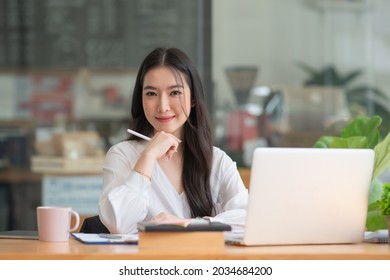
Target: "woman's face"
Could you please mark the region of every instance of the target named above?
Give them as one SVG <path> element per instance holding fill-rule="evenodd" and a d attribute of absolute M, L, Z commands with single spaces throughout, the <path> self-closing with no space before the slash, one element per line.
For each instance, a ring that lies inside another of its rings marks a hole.
<path fill-rule="evenodd" d="M 182 126 L 186 121 L 190 113 L 191 107 L 191 96 L 190 89 L 183 75 L 179 72 L 174 72 L 169 68 L 165 66 L 159 66 L 148 71 L 144 77 L 142 95 L 142 102 L 145 115 L 150 124 L 154 127 L 155 132 L 162 131 L 173 134 L 180 139 L 182 139 Z"/>

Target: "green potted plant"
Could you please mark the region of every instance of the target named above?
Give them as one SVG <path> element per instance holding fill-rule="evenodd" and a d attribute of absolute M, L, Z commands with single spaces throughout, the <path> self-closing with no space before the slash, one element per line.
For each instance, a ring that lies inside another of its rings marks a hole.
<path fill-rule="evenodd" d="M 356 69 L 344 74 L 339 71 L 335 66 L 331 65 L 318 69 L 316 69 L 303 62 L 298 62 L 296 65 L 308 74 L 308 78 L 304 81 L 304 85 L 309 86 L 313 85 L 320 86 L 338 87 L 344 90 L 349 106 L 349 110 L 352 117 L 353 118 L 370 115 L 372 111 L 382 116 L 383 120 L 380 130 L 383 134 L 384 133 L 390 130 L 390 108 L 388 105 L 390 101 L 389 97 L 379 88 L 371 85 L 363 84 L 359 83 L 358 78 L 364 73 L 362 69 Z"/>
<path fill-rule="evenodd" d="M 382 209 L 390 209 L 383 206 L 385 203 L 385 199 L 381 195 L 385 193 L 383 187 L 385 185 L 390 185 L 390 183 L 383 184 L 378 177 L 380 175 L 390 167 L 390 132 L 384 138 L 380 136 L 379 127 L 382 122 L 382 118 L 376 115 L 371 117 L 360 117 L 351 121 L 341 132 L 339 137 L 329 136 L 321 136 L 313 146 L 317 148 L 365 148 L 374 149 L 375 154 L 374 165 L 371 184 L 369 194 L 369 201 L 368 212 L 366 224 L 367 230 L 372 231 L 387 228 L 387 221 L 380 207 L 385 207 Z M 389 194 L 387 194 L 387 203 L 389 203 Z M 379 201 L 383 201 L 383 203 L 379 203 Z M 385 188 L 388 192 L 388 187 Z"/>

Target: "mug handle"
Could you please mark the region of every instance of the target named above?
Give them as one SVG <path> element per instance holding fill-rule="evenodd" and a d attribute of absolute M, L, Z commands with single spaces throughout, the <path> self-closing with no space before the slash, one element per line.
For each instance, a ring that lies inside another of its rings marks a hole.
<path fill-rule="evenodd" d="M 72 210 L 70 210 L 71 215 L 73 215 L 75 217 L 76 221 L 74 227 L 69 229 L 69 232 L 71 232 L 75 230 L 79 227 L 80 221 L 80 217 L 78 213 Z"/>

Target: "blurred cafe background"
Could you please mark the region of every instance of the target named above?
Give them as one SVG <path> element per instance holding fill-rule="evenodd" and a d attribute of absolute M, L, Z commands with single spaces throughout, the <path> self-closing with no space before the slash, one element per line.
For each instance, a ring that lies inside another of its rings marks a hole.
<path fill-rule="evenodd" d="M 86 217 L 97 214 L 98 198 L 102 188 L 101 165 L 105 153 L 110 146 L 127 138 L 126 129 L 131 123 L 130 103 L 137 67 L 148 52 L 159 46 L 182 48 L 196 63 L 205 86 L 207 105 L 212 117 L 215 144 L 227 152 L 236 161 L 242 175 L 249 173 L 253 148 L 261 146 L 280 147 L 311 147 L 321 135 L 337 135 L 346 122 L 358 116 L 380 115 L 383 119 L 382 130 L 388 133 L 390 126 L 390 18 L 390 0 L 98 0 L 0 0 L 0 230 L 17 229 L 36 229 L 36 205 L 68 205 Z"/>

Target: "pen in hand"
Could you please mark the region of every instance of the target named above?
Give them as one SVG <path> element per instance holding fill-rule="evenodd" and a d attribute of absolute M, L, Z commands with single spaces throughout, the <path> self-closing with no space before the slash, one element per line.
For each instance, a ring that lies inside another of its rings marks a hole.
<path fill-rule="evenodd" d="M 150 141 L 151 139 L 151 138 L 137 132 L 133 130 L 129 129 L 127 129 L 127 132 L 138 137 L 147 141 Z"/>
<path fill-rule="evenodd" d="M 151 138 L 144 135 L 133 130 L 129 129 L 127 129 L 127 132 L 138 137 L 147 141 L 151 141 Z M 167 151 L 167 156 L 170 159 L 172 157 L 172 153 L 170 154 L 168 154 L 169 151 Z M 172 147 L 169 149 L 174 151 L 173 152 L 173 153 L 178 152 Z"/>

